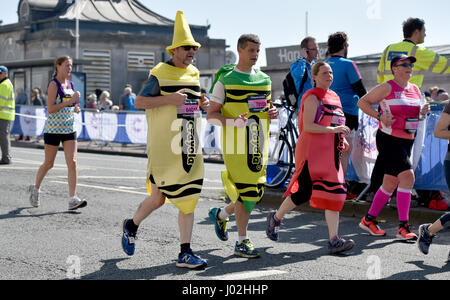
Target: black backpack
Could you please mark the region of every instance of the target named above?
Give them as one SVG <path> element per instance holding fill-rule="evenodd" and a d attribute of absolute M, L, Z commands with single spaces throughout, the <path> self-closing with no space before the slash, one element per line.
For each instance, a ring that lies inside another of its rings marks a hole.
<path fill-rule="evenodd" d="M 295 86 L 295 84 L 290 70 L 283 81 L 283 89 L 287 104 L 290 106 L 295 107 L 297 106 L 297 102 L 299 97 L 299 92 L 300 90 L 300 93 L 303 89 L 308 76 L 307 70 L 305 67 L 305 71 L 302 80 L 299 91 L 298 92 Z"/>

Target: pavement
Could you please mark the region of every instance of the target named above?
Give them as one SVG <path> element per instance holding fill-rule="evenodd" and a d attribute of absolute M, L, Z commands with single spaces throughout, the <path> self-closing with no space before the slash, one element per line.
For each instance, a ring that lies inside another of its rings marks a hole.
<path fill-rule="evenodd" d="M 146 145 L 110 143 L 91 141 L 78 141 L 78 152 L 139 157 L 146 157 Z M 414 224 L 431 223 L 438 219 L 445 212 L 418 206 L 410 208 L 410 222 Z M 346 217 L 362 218 L 369 210 L 371 203 L 363 197 L 361 198 L 365 200 L 347 200 L 344 205 L 343 209 L 340 214 Z M 267 188 L 259 206 L 275 209 L 279 207 L 282 202 L 282 196 L 285 192 L 284 188 L 278 189 L 271 189 Z M 12 140 L 11 145 L 15 147 L 36 148 L 41 149 L 45 148 L 43 138 L 32 138 L 31 141 L 20 141 Z M 380 222 L 389 221 L 394 221 L 398 220 L 397 208 L 388 204 L 386 208 L 382 211 L 378 218 Z M 223 164 L 220 154 L 211 154 L 209 155 L 204 155 L 205 162 Z M 313 212 L 322 213 L 320 210 L 310 207 L 308 202 L 296 208 L 296 210 L 307 212 Z"/>

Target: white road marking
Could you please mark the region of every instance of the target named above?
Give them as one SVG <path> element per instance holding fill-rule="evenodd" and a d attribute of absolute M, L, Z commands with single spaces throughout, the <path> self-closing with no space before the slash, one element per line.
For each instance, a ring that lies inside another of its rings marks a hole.
<path fill-rule="evenodd" d="M 140 188 L 122 186 L 115 188 L 100 186 L 77 183 L 77 186 L 85 187 L 104 190 L 113 191 L 117 191 L 127 193 L 137 194 L 144 195 L 148 195 L 148 193 L 146 192 L 140 192 L 132 190 L 130 189 L 138 189 Z M 220 191 L 224 189 L 221 187 L 202 187 L 203 190 L 213 190 Z M 64 184 L 69 184 L 66 182 L 54 180 L 50 182 Z M 60 176 L 54 176 L 53 179 L 54 177 L 61 178 L 66 178 L 68 177 Z"/>
<path fill-rule="evenodd" d="M 260 271 L 250 271 L 234 273 L 218 276 L 213 277 L 210 279 L 217 280 L 244 280 L 262 277 L 277 275 L 285 274 L 289 272 L 277 270 L 262 270 Z"/>
<path fill-rule="evenodd" d="M 127 190 L 116 188 L 105 187 L 101 186 L 89 185 L 77 183 L 77 186 L 92 188 L 97 189 L 112 191 L 116 191 L 126 193 L 136 194 L 149 196 L 148 195 L 148 193 L 129 190 L 127 188 Z M 65 182 L 53 180 L 53 181 L 50 182 L 62 184 L 67 184 L 67 182 Z"/>

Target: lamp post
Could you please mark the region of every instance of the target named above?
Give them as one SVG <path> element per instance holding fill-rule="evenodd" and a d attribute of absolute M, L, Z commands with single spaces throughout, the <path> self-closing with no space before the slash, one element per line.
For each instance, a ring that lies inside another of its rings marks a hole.
<path fill-rule="evenodd" d="M 87 2 L 84 0 L 75 0 L 75 59 L 78 60 L 79 58 L 79 40 L 80 36 L 79 31 L 79 24 L 80 14 Z M 78 65 L 76 68 L 78 69 Z"/>

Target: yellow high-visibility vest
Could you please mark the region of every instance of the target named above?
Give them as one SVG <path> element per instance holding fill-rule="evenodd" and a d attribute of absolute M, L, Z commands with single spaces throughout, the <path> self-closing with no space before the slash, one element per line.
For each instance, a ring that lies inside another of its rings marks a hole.
<path fill-rule="evenodd" d="M 450 74 L 450 61 L 446 58 L 438 54 L 433 51 L 421 46 L 419 46 L 408 40 L 401 41 L 403 42 L 390 45 L 384 50 L 378 67 L 377 82 L 379 83 L 384 83 L 394 78 L 391 69 L 391 59 L 397 55 L 403 54 L 416 57 L 417 61 L 414 63 L 413 74 L 409 82 L 416 84 L 420 88 L 423 82 L 425 72 L 431 72 L 439 74 Z"/>
<path fill-rule="evenodd" d="M 14 89 L 12 84 L 9 78 L 4 79 L 0 84 L 0 119 L 14 121 L 15 117 L 15 100 Z"/>

